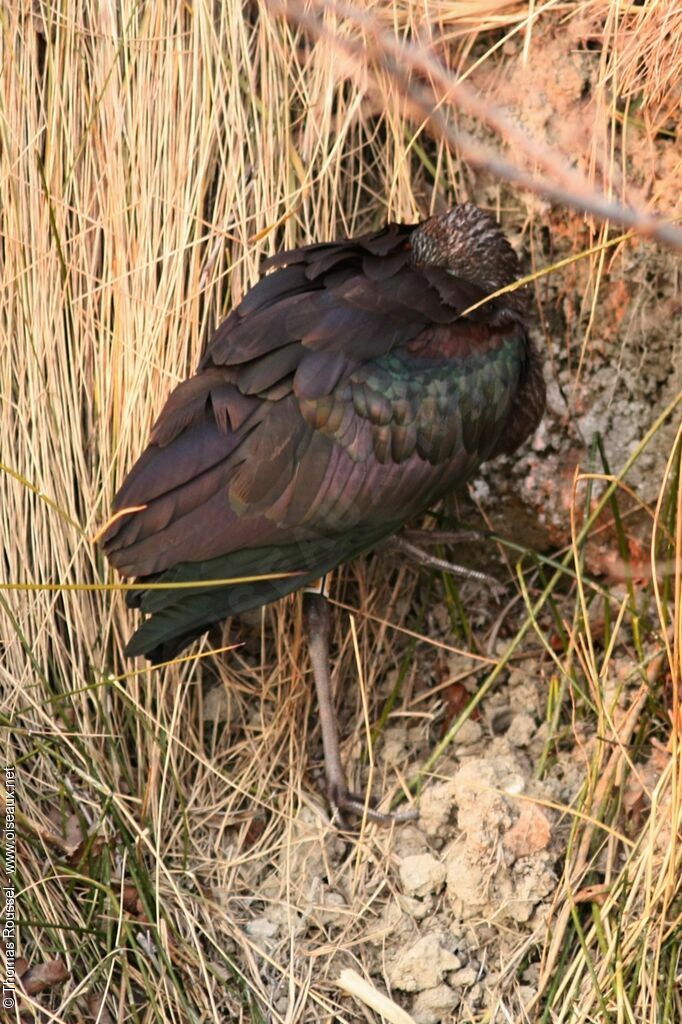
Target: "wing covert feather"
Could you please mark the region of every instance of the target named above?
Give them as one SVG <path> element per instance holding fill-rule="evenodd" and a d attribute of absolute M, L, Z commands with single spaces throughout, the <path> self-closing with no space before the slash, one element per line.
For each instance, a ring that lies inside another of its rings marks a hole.
<path fill-rule="evenodd" d="M 152 429 L 151 441 L 117 493 L 113 510 L 138 509 L 113 520 L 102 539 L 109 559 L 125 575 L 146 578 L 218 578 L 248 572 L 297 571 L 309 579 L 374 544 L 474 472 L 481 461 L 510 443 L 504 430 L 531 351 L 522 324 L 496 299 L 463 321 L 458 315 L 485 295 L 481 289 L 436 267 L 418 268 L 410 263 L 409 238 L 414 226 L 393 225 L 362 238 L 309 246 L 274 256 L 263 265 L 268 272 L 218 327 L 200 363 L 198 373 L 173 391 Z M 161 654 L 186 643 L 209 622 L 299 588 L 302 579 L 180 595 L 153 591 L 142 598 L 142 609 L 163 617 L 144 624 L 130 651 Z M 537 422 L 539 405 L 528 404 L 516 433 Z"/>

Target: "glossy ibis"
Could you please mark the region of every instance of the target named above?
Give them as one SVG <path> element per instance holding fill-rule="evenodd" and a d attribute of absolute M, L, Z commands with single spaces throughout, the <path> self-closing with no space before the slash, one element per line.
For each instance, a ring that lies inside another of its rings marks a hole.
<path fill-rule="evenodd" d="M 544 409 L 545 391 L 539 357 L 525 329 L 527 295 L 519 288 L 464 313 L 489 294 L 519 279 L 517 256 L 493 218 L 467 202 L 417 225 L 392 224 L 374 233 L 282 252 L 264 263 L 266 273 L 214 333 L 195 375 L 173 390 L 153 428 L 150 443 L 128 475 L 113 503 L 115 515 L 102 536 L 105 553 L 122 575 L 146 582 L 197 582 L 191 589 L 141 590 L 130 601 L 148 615 L 125 650 L 158 663 L 171 658 L 216 622 L 311 585 L 338 565 L 372 548 L 470 477 L 485 459 L 514 451 L 536 427 Z M 348 792 L 341 764 L 328 674 L 328 604 L 320 591 L 304 595 L 304 608 L 320 708 L 329 797 L 339 812 L 362 810 L 362 803 Z M 201 586 L 205 581 L 272 573 L 296 574 L 226 587 Z"/>

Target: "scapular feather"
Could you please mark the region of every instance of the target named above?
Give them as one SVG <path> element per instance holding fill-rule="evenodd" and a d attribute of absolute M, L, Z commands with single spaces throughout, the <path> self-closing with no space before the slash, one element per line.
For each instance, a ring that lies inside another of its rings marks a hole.
<path fill-rule="evenodd" d="M 175 653 L 221 618 L 284 596 L 377 543 L 471 475 L 486 456 L 516 448 L 537 425 L 545 402 L 539 358 L 525 331 L 525 297 L 517 291 L 498 297 L 463 318 L 463 311 L 519 276 L 518 261 L 494 220 L 468 203 L 417 225 L 393 225 L 360 237 L 302 247 L 265 260 L 263 277 L 217 329 L 201 360 L 197 374 L 172 392 L 153 429 L 151 440 L 114 499 L 113 510 L 137 509 L 113 519 L 102 538 L 107 557 L 126 575 L 139 577 L 141 589 L 131 600 L 148 616 L 127 649 L 157 661 Z M 209 588 L 210 580 L 266 573 L 295 573 L 276 579 Z M 143 590 L 149 582 L 197 582 L 190 590 Z"/>

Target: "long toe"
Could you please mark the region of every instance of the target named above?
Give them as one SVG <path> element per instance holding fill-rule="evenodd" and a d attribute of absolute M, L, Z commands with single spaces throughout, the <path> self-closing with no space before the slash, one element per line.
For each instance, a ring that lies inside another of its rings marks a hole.
<path fill-rule="evenodd" d="M 402 811 L 388 812 L 380 811 L 370 805 L 360 796 L 351 792 L 347 789 L 334 786 L 329 789 L 328 798 L 336 819 L 343 827 L 347 827 L 348 816 L 360 818 L 365 818 L 372 823 L 385 827 L 417 820 L 420 812 L 415 808 L 408 808 Z"/>

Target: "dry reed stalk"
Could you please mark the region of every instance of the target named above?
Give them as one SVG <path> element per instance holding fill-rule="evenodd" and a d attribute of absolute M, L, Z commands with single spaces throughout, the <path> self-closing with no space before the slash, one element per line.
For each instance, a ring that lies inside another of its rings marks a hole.
<path fill-rule="evenodd" d="M 329 3 L 325 0 L 313 5 L 318 14 L 317 19 L 310 14 L 310 5 L 293 0 L 270 0 L 274 10 L 281 11 L 317 35 L 324 35 L 349 57 L 364 79 L 373 64 L 394 83 L 398 97 L 418 125 L 428 124 L 435 137 L 444 141 L 474 167 L 482 168 L 511 184 L 538 194 L 542 197 L 592 214 L 602 220 L 630 228 L 647 237 L 682 250 L 682 232 L 665 220 L 642 209 L 627 208 L 600 193 L 580 174 L 567 165 L 561 157 L 540 141 L 530 137 L 510 120 L 494 103 L 480 95 L 450 72 L 425 49 L 402 42 L 383 30 L 379 21 L 374 16 L 345 3 Z M 453 126 L 445 111 L 451 106 L 458 107 L 492 128 L 513 151 L 523 155 L 531 166 L 539 166 L 545 173 L 540 174 L 510 161 Z M 330 10 L 362 31 L 360 42 L 348 39 L 326 26 L 321 16 Z M 390 98 L 382 89 L 376 76 L 373 85 L 384 101 Z"/>
<path fill-rule="evenodd" d="M 413 219 L 463 194 L 471 184 L 459 152 L 412 127 L 452 87 L 452 78 L 425 50 L 426 43 L 464 80 L 499 57 L 507 40 L 521 37 L 529 61 L 538 25 L 578 15 L 572 4 L 436 3 L 399 2 L 374 5 L 378 28 L 369 30 L 377 67 L 358 69 L 357 53 L 351 54 L 353 81 L 339 81 L 337 41 L 324 35 L 313 41 L 262 4 L 115 4 L 85 0 L 80 4 L 7 4 L 0 6 L 0 505 L 3 582 L 43 584 L 36 592 L 0 590 L 0 676 L 3 755 L 20 767 L 21 948 L 34 964 L 64 957 L 74 981 L 39 1000 L 56 1021 L 88 1017 L 85 995 L 96 995 L 111 1018 L 257 1020 L 264 1007 L 273 1020 L 343 1019 L 334 979 L 342 965 L 357 959 L 366 975 L 377 969 L 376 951 L 389 933 L 385 911 L 396 891 L 392 838 L 367 830 L 349 855 L 329 831 L 308 767 L 315 736 L 297 603 L 265 610 L 247 645 L 215 658 L 205 642 L 198 654 L 157 672 L 124 663 L 121 651 L 132 622 L 91 539 L 170 388 L 195 365 L 208 332 L 255 279 L 262 256 L 284 246 L 372 228 L 388 218 Z M 418 576 L 371 562 L 346 570 L 338 592 L 339 605 L 355 612 L 355 633 L 340 615 L 335 638 L 347 753 L 366 748 L 363 707 L 370 723 L 379 717 L 386 679 L 405 670 L 398 711 L 422 738 L 417 755 L 425 763 L 439 726 L 437 705 L 422 699 L 424 678 L 467 645 L 442 632 L 435 617 L 418 626 L 414 610 L 422 599 Z M 630 97 L 641 87 L 650 131 L 667 130 L 679 33 L 663 32 L 672 17 L 660 3 L 622 11 L 596 0 L 580 8 L 604 36 L 603 103 L 611 119 L 624 116 L 607 92 L 614 75 Z M 645 929 L 637 900 L 652 893 L 655 925 L 645 936 L 651 947 L 665 950 L 678 848 L 669 851 L 663 888 L 651 876 L 654 859 L 643 846 L 631 902 L 627 951 L 632 964 Z M 421 77 L 411 111 L 398 93 L 392 63 L 404 54 L 403 39 L 416 41 L 408 53 Z M 652 837 L 660 813 L 679 807 L 677 769 L 670 766 L 662 780 L 659 802 L 643 826 Z M 537 266 L 548 262 L 536 246 L 532 211 L 519 204 L 502 212 L 527 240 Z M 608 277 L 610 262 L 595 252 L 587 287 L 597 326 L 605 321 L 594 284 Z M 377 758 L 377 790 L 390 797 L 404 788 L 401 773 Z M 670 676 L 679 679 L 681 601 L 676 597 Z M 305 892 L 306 863 L 319 856 L 325 892 Z M 285 922 L 272 940 L 246 930 L 269 916 Z M 327 891 L 346 894 L 333 925 L 324 901 Z M 566 229 L 571 251 L 584 245 L 576 219 Z M 561 671 L 571 676 L 574 647 L 556 655 Z M 594 160 L 595 173 L 618 163 L 611 149 Z M 360 32 L 339 17 L 337 26 L 354 47 Z M 354 784 L 364 782 L 363 759 L 353 756 Z M 587 969 L 577 954 L 572 976 L 581 982 Z M 608 980 L 613 961 L 605 956 L 596 972 Z M 532 935 L 518 947 L 534 955 L 538 939 Z M 660 592 L 661 619 L 671 607 L 670 595 Z M 651 202 L 662 200 L 663 180 L 654 182 Z M 656 971 L 647 968 L 648 992 L 655 991 Z M 296 929 L 318 920 L 311 935 Z"/>

